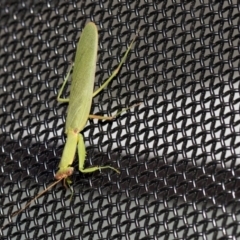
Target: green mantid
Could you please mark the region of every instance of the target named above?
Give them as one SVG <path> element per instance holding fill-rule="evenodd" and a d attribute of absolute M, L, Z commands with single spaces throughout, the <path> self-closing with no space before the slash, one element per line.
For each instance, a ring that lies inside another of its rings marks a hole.
<path fill-rule="evenodd" d="M 86 168 L 84 168 L 86 153 L 83 136 L 82 136 L 81 132 L 84 128 L 88 119 L 91 118 L 105 120 L 111 120 L 125 110 L 120 112 L 114 116 L 106 116 L 90 115 L 90 111 L 92 103 L 92 98 L 98 94 L 102 89 L 106 87 L 111 80 L 116 76 L 125 60 L 132 46 L 133 40 L 131 43 L 116 69 L 100 88 L 93 92 L 95 76 L 96 65 L 98 45 L 98 33 L 96 25 L 92 22 L 89 22 L 85 27 L 81 35 L 78 45 L 73 67 L 70 95 L 68 99 L 60 98 L 65 85 L 69 77 L 70 70 L 58 94 L 57 100 L 61 102 L 69 102 L 66 121 L 65 131 L 67 138 L 58 170 L 55 176 L 55 180 L 64 179 L 68 184 L 72 183 L 68 176 L 71 176 L 74 170 L 72 166 L 76 150 L 78 151 L 79 167 L 79 171 L 83 173 L 89 173 L 106 168 L 110 168 L 118 172 L 118 170 L 110 166 L 93 166 Z"/>
<path fill-rule="evenodd" d="M 58 170 L 55 175 L 56 181 L 50 185 L 25 205 L 25 207 L 16 212 L 11 215 L 11 219 L 26 209 L 31 203 L 42 195 L 55 185 L 62 180 L 64 180 L 64 185 L 70 185 L 72 181 L 68 178 L 73 174 L 73 170 L 72 164 L 75 156 L 76 150 L 78 151 L 79 165 L 79 170 L 83 173 L 88 173 L 107 168 L 112 169 L 119 173 L 118 170 L 110 166 L 92 166 L 84 169 L 84 165 L 86 157 L 86 151 L 83 137 L 81 133 L 87 122 L 88 118 L 91 118 L 103 120 L 111 120 L 126 110 L 120 111 L 114 116 L 105 116 L 91 115 L 90 111 L 92 103 L 92 98 L 94 97 L 107 86 L 112 79 L 116 76 L 126 59 L 129 52 L 130 51 L 135 40 L 134 38 L 127 49 L 118 66 L 113 72 L 111 76 L 106 80 L 100 88 L 99 88 L 93 93 L 97 57 L 98 45 L 98 31 L 96 25 L 92 22 L 88 22 L 82 32 L 80 39 L 78 43 L 74 63 L 71 70 L 67 74 L 62 86 L 57 97 L 58 102 L 68 103 L 67 116 L 66 120 L 65 131 L 67 138 L 59 165 Z M 61 98 L 62 92 L 71 74 L 72 71 L 72 80 L 71 84 L 70 95 L 68 99 Z M 8 224 L 6 224 L 0 229 L 2 229 Z"/>

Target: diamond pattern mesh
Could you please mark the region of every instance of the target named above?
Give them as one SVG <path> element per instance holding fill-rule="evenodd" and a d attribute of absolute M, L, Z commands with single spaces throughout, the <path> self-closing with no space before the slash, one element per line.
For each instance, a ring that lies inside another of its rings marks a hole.
<path fill-rule="evenodd" d="M 240 219 L 239 190 L 240 160 L 240 119 L 239 115 L 240 103 L 239 59 L 240 39 L 239 26 L 240 18 L 238 1 L 66 1 L 16 1 L 2 0 L 0 6 L 1 21 L 0 56 L 0 140 L 1 144 L 0 161 L 0 226 L 9 220 L 11 214 L 22 207 L 34 196 L 52 182 L 61 156 L 66 137 L 64 132 L 67 104 L 59 104 L 56 100 L 56 95 L 74 56 L 79 35 L 87 22 L 94 21 L 99 28 L 99 49 L 95 84 L 96 88 L 107 78 L 118 64 L 123 53 L 139 28 L 141 30 L 134 46 L 119 74 L 106 89 L 93 99 L 92 113 L 110 115 L 122 108 L 141 102 L 140 106 L 127 111 L 112 122 L 89 120 L 83 133 L 87 150 L 86 165 L 110 165 L 119 169 L 120 175 L 110 170 L 83 175 L 79 172 L 77 157 L 74 163 L 75 171 L 72 178 L 74 191 L 72 201 L 70 190 L 59 184 L 49 191 L 23 212 L 1 231 L 1 239 L 150 239 L 240 239 L 239 223 Z M 69 87 L 64 94 L 69 95 Z"/>

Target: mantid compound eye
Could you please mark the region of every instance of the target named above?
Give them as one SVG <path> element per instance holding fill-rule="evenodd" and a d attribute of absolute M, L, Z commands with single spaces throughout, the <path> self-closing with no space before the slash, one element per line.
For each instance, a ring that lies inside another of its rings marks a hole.
<path fill-rule="evenodd" d="M 66 173 L 67 176 L 65 177 L 68 177 L 72 175 L 74 170 L 74 168 L 73 167 L 69 167 Z"/>

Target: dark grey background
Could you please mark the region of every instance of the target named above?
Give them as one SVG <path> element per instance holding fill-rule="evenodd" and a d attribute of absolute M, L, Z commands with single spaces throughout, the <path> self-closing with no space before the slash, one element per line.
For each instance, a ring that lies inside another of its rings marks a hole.
<path fill-rule="evenodd" d="M 119 74 L 103 92 L 93 99 L 92 113 L 110 115 L 125 107 L 141 102 L 140 106 L 127 111 L 112 122 L 89 120 L 83 133 L 87 150 L 86 165 L 110 165 L 119 169 L 120 175 L 111 170 L 82 175 L 78 170 L 77 155 L 74 163 L 75 171 L 72 178 L 74 191 L 72 201 L 70 190 L 59 184 L 40 198 L 28 209 L 16 217 L 1 233 L 1 239 L 181 239 L 238 239 L 240 234 L 239 227 L 239 184 L 240 130 L 239 37 L 240 13 L 236 1 L 53 1 L 2 1 L 1 2 L 0 75 L 0 140 L 1 144 L 0 161 L 0 225 L 7 223 L 12 213 L 24 206 L 26 202 L 53 182 L 65 141 L 64 129 L 67 105 L 56 102 L 56 96 L 74 56 L 78 39 L 85 24 L 90 21 L 96 22 L 99 32 L 99 49 L 95 84 L 96 88 L 108 77 L 118 64 L 122 55 L 137 31 L 141 30 L 133 48 Z"/>

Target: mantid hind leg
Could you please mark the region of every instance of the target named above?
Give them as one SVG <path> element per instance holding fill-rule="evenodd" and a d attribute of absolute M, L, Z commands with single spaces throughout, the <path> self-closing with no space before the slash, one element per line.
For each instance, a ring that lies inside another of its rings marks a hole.
<path fill-rule="evenodd" d="M 73 66 L 73 65 L 72 63 L 66 77 L 65 78 L 63 83 L 61 87 L 57 96 L 57 101 L 60 102 L 69 102 L 69 98 L 61 98 L 62 93 L 65 86 L 70 76 Z"/>
<path fill-rule="evenodd" d="M 137 36 L 137 34 L 134 39 L 131 42 L 125 53 L 116 69 L 113 72 L 109 78 L 94 92 L 93 93 L 93 97 L 94 97 L 106 87 L 110 82 L 118 73 L 126 59 L 128 54 L 131 49 L 134 42 Z M 134 106 L 131 106 L 131 107 L 123 109 L 122 111 L 116 112 L 118 113 L 112 116 L 105 116 L 93 115 L 89 115 L 89 118 L 93 119 L 104 120 L 111 120 L 118 116 L 119 115 L 123 112 L 127 111 L 129 109 Z M 140 104 L 135 104 L 138 105 Z"/>
<path fill-rule="evenodd" d="M 110 166 L 93 166 L 86 168 L 84 168 L 85 161 L 86 157 L 86 151 L 82 134 L 80 133 L 78 136 L 78 147 L 79 164 L 79 171 L 83 173 L 90 173 L 95 172 L 95 171 L 104 169 L 109 168 L 117 172 L 117 173 L 121 173 L 118 170 Z"/>
<path fill-rule="evenodd" d="M 137 34 L 134 39 L 131 41 L 130 45 L 127 49 L 118 66 L 113 72 L 109 78 L 94 92 L 93 93 L 93 97 L 94 97 L 107 86 L 110 82 L 118 73 L 126 59 L 128 54 L 131 49 L 134 42 L 137 36 Z"/>

